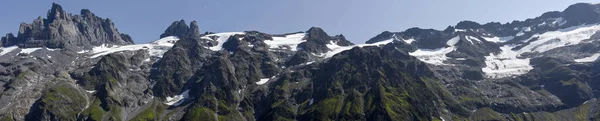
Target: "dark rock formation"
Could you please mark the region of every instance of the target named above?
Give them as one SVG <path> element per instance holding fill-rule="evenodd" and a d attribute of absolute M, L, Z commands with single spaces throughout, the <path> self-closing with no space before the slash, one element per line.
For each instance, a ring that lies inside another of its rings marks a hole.
<path fill-rule="evenodd" d="M 187 83 L 188 79 L 193 75 L 195 71 L 203 67 L 205 62 L 209 61 L 212 51 L 207 49 L 200 45 L 198 40 L 190 38 L 182 38 L 168 51 L 164 55 L 160 62 L 156 62 L 157 69 L 153 70 L 150 78 L 158 83 L 154 87 L 154 92 L 156 96 L 164 97 L 179 94 Z"/>
<path fill-rule="evenodd" d="M 330 50 L 326 45 L 329 44 L 336 44 L 344 46 L 350 45 L 354 45 L 352 43 L 347 40 L 341 35 L 333 37 L 330 36 L 321 29 L 322 28 L 316 27 L 311 27 L 306 33 L 305 41 L 306 39 L 306 41 L 297 46 L 303 51 L 305 51 L 318 54 L 326 52 Z"/>
<path fill-rule="evenodd" d="M 591 24 L 600 22 L 600 7 L 597 5 L 586 3 L 579 3 L 570 6 L 566 9 L 563 12 L 563 16 L 566 21 L 567 19 L 568 24 L 570 25 Z"/>
<path fill-rule="evenodd" d="M 187 25 L 184 20 L 179 20 L 181 21 L 176 21 L 171 24 L 160 37 L 161 38 L 169 36 L 177 36 L 181 38 L 191 38 L 199 40 L 201 35 L 200 32 L 199 28 L 196 21 L 192 21 L 190 24 L 190 26 Z"/>

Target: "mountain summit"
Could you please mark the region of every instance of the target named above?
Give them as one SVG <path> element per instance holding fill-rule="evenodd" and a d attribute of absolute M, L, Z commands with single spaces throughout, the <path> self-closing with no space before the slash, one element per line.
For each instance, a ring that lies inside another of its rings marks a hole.
<path fill-rule="evenodd" d="M 60 5 L 54 3 L 48 13 L 46 18 L 39 17 L 29 24 L 23 23 L 20 26 L 19 31 L 16 37 L 11 34 L 9 34 L 1 40 L 3 47 L 17 45 L 21 47 L 38 47 L 59 48 L 63 48 L 67 46 L 80 46 L 87 47 L 98 46 L 104 44 L 124 45 L 133 44 L 133 40 L 128 35 L 119 33 L 113 23 L 110 19 L 104 19 L 96 16 L 89 10 L 85 9 L 81 10 L 81 15 L 71 15 L 64 11 Z"/>

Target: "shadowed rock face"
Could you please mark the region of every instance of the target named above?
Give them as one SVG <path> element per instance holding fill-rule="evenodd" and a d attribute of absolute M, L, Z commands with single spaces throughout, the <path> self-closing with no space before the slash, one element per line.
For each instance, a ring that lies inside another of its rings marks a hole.
<path fill-rule="evenodd" d="M 151 79 L 156 80 L 156 85 L 154 88 L 154 94 L 164 96 L 175 95 L 179 93 L 187 83 L 188 79 L 199 69 L 204 66 L 204 63 L 208 62 L 211 56 L 212 51 L 207 49 L 200 45 L 198 40 L 190 38 L 183 38 L 174 45 L 172 49 L 171 49 L 165 53 L 163 58 L 160 62 L 156 63 L 157 69 L 152 72 Z"/>
<path fill-rule="evenodd" d="M 322 29 L 318 27 L 311 27 L 306 33 L 306 42 L 302 43 L 297 46 L 303 51 L 305 51 L 320 54 L 320 53 L 324 53 L 330 50 L 326 45 L 333 43 L 342 46 L 354 45 L 352 43 L 345 39 L 346 38 L 342 35 L 338 35 L 333 37 L 330 36 Z"/>
<path fill-rule="evenodd" d="M 46 18 L 41 18 L 35 19 L 31 24 L 23 23 L 21 24 L 16 38 L 12 37 L 8 35 L 2 39 L 2 46 L 10 46 L 17 45 L 21 47 L 38 47 L 61 48 L 68 46 L 81 46 L 85 47 L 98 46 L 104 44 L 123 45 L 134 44 L 133 40 L 128 35 L 119 33 L 113 23 L 110 19 L 104 19 L 96 16 L 90 11 L 86 9 L 81 10 L 81 15 L 72 15 L 65 12 L 59 4 L 53 4 L 51 9 L 48 13 Z"/>
<path fill-rule="evenodd" d="M 598 5 L 591 4 L 585 3 L 579 3 L 570 6 L 566 9 L 563 11 L 563 15 L 570 25 L 591 24 L 599 22 L 600 22 L 600 10 Z"/>
<path fill-rule="evenodd" d="M 162 38 L 164 37 L 173 36 L 177 36 L 181 38 L 187 38 L 200 39 L 200 35 L 201 36 L 199 28 L 196 21 L 192 21 L 190 24 L 190 26 L 187 25 L 184 20 L 179 20 L 181 21 L 176 21 L 171 24 L 160 37 Z"/>

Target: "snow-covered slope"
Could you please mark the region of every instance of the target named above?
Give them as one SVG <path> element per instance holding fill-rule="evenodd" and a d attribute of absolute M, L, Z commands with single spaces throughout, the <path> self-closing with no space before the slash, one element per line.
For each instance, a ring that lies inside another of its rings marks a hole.
<path fill-rule="evenodd" d="M 217 37 L 217 39 L 213 41 L 217 41 L 218 42 L 216 46 L 210 47 L 208 48 L 214 51 L 218 51 L 221 50 L 223 45 L 231 36 L 239 34 L 242 35 L 246 33 L 242 32 L 225 32 L 223 33 L 218 33 L 206 35 L 202 37 L 202 39 L 206 39 L 213 40 L 212 37 Z"/>
<path fill-rule="evenodd" d="M 297 47 L 300 43 L 305 42 L 304 38 L 306 35 L 306 33 L 298 33 L 296 34 L 287 35 L 284 37 L 273 37 L 272 36 L 273 40 L 265 40 L 264 43 L 266 43 L 272 49 L 288 49 L 292 51 L 297 51 Z"/>
<path fill-rule="evenodd" d="M 14 51 L 12 50 L 18 49 L 18 46 L 11 46 L 9 47 L 0 47 L 0 56 L 2 56 L 8 53 Z"/>
<path fill-rule="evenodd" d="M 522 40 L 522 42 L 527 42 L 526 46 L 522 44 L 514 45 L 506 45 L 501 47 L 502 52 L 499 54 L 490 53 L 490 56 L 486 56 L 486 67 L 482 68 L 482 71 L 485 72 L 486 76 L 492 78 L 500 78 L 524 74 L 534 68 L 530 65 L 529 58 L 524 58 L 520 56 L 525 53 L 541 53 L 553 49 L 570 45 L 575 45 L 580 43 L 584 40 L 588 39 L 598 31 L 600 31 L 600 25 L 597 24 L 593 25 L 585 25 L 575 26 L 533 35 L 530 39 Z M 594 61 L 597 57 L 595 54 L 594 56 L 575 60 L 577 62 L 585 62 Z M 523 47 L 517 50 L 514 49 L 521 46 Z"/>
<path fill-rule="evenodd" d="M 166 97 L 166 102 L 164 104 L 171 106 L 177 106 L 183 103 L 186 99 L 190 97 L 189 94 L 189 90 L 186 90 L 181 93 L 181 94 L 170 97 Z"/>
<path fill-rule="evenodd" d="M 86 53 L 91 55 L 90 58 L 95 58 L 103 56 L 112 53 L 124 51 L 132 51 L 136 50 L 147 49 L 149 52 L 150 56 L 157 57 L 162 57 L 162 55 L 172 47 L 172 46 L 180 39 L 174 36 L 168 36 L 170 37 L 165 37 L 155 41 L 148 43 L 144 44 L 128 45 L 121 46 L 115 45 L 104 45 L 92 48 L 91 50 L 84 50 L 79 52 L 77 52 L 81 54 Z"/>
<path fill-rule="evenodd" d="M 544 52 L 552 49 L 569 45 L 573 45 L 578 44 L 583 40 L 588 39 L 595 33 L 600 30 L 600 25 L 596 24 L 597 25 L 585 25 L 575 26 L 567 28 L 554 31 L 546 32 L 541 34 L 537 34 L 533 36 L 529 39 L 523 41 L 533 41 L 528 45 L 519 50 L 520 53 L 531 52 Z"/>
<path fill-rule="evenodd" d="M 337 54 L 346 50 L 349 50 L 355 47 L 375 46 L 378 46 L 387 44 L 392 42 L 396 40 L 392 39 L 388 39 L 390 40 L 387 40 L 375 43 L 369 44 L 361 44 L 349 46 L 340 46 L 334 43 L 333 42 L 327 45 L 326 46 L 332 51 L 326 52 L 328 53 L 324 53 L 318 56 L 322 57 L 329 58 Z"/>
<path fill-rule="evenodd" d="M 19 54 L 31 54 L 37 51 L 41 50 L 54 51 L 59 49 L 51 49 L 43 47 L 27 48 L 21 48 L 17 46 L 11 46 L 9 47 L 0 47 L 0 56 L 6 55 L 6 54 L 14 52 L 14 53 Z"/>
<path fill-rule="evenodd" d="M 443 62 L 449 58 L 445 55 L 451 52 L 456 50 L 456 49 L 455 45 L 459 42 L 460 38 L 460 36 L 457 36 L 447 41 L 447 43 L 446 44 L 450 47 L 446 47 L 437 49 L 419 49 L 414 52 L 410 52 L 409 54 L 416 57 L 420 60 L 427 63 L 437 65 L 445 65 Z"/>
<path fill-rule="evenodd" d="M 524 59 L 516 58 L 518 57 L 520 53 L 511 49 L 515 47 L 514 45 L 506 45 L 499 48 L 502 50 L 499 54 L 496 54 L 490 53 L 490 55 L 485 57 L 486 58 L 485 62 L 486 66 L 481 70 L 486 74 L 487 77 L 492 78 L 496 78 L 509 77 L 511 76 L 524 74 L 534 68 L 530 65 L 530 59 L 528 58 Z"/>

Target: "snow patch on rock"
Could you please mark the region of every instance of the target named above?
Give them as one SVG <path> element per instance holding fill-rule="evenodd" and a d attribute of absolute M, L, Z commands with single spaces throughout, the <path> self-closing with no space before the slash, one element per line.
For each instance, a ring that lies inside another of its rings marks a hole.
<path fill-rule="evenodd" d="M 146 49 L 149 51 L 150 56 L 157 57 L 162 57 L 162 55 L 172 47 L 179 39 L 178 37 L 172 36 L 168 36 L 170 37 L 165 37 L 155 41 L 146 44 L 128 45 L 121 46 L 117 45 L 110 45 L 104 44 L 100 46 L 95 47 L 90 50 L 84 50 L 77 53 L 87 53 L 91 54 L 90 58 L 95 58 L 103 56 L 112 53 L 126 51 L 133 51 L 137 50 Z"/>
<path fill-rule="evenodd" d="M 496 55 L 491 53 L 489 56 L 486 56 L 486 67 L 482 68 L 482 70 L 488 78 L 501 78 L 524 74 L 528 72 L 534 68 L 529 64 L 531 58 L 520 58 L 521 54 L 526 53 L 532 53 L 536 52 L 540 53 L 560 47 L 571 45 L 579 44 L 584 40 L 589 38 L 598 31 L 600 30 L 600 26 L 598 24 L 594 25 L 585 25 L 575 26 L 563 29 L 556 30 L 534 35 L 529 39 L 524 41 L 532 41 L 518 50 L 512 50 L 520 45 L 506 45 L 499 48 L 502 50 L 501 53 Z M 593 55 L 595 56 L 574 60 L 577 61 L 584 62 L 592 60 L 596 60 L 600 55 Z M 532 38 L 537 38 L 534 42 Z"/>
<path fill-rule="evenodd" d="M 218 51 L 222 49 L 223 44 L 232 36 L 237 35 L 243 35 L 246 33 L 242 32 L 225 32 L 223 33 L 218 33 L 206 35 L 201 38 L 206 39 L 213 40 L 213 39 L 209 37 L 218 36 L 218 38 L 214 41 L 217 41 L 218 42 L 216 46 L 210 47 L 208 48 L 214 51 Z"/>
<path fill-rule="evenodd" d="M 390 43 L 394 41 L 394 39 L 389 39 L 387 40 L 378 42 L 370 44 L 363 44 L 348 46 L 340 46 L 336 44 L 334 45 L 328 44 L 327 46 L 331 51 L 328 52 L 321 55 L 318 55 L 327 58 L 329 58 L 337 54 L 346 50 L 349 50 L 355 47 L 375 46 L 384 45 Z"/>
<path fill-rule="evenodd" d="M 181 94 L 170 97 L 166 97 L 166 102 L 164 104 L 172 106 L 177 106 L 181 104 L 185 101 L 186 98 L 189 98 L 189 89 L 181 93 Z"/>
<path fill-rule="evenodd" d="M 477 38 L 472 36 L 467 36 L 466 39 L 472 44 L 474 44 L 474 41 L 478 42 L 482 42 Z"/>
<path fill-rule="evenodd" d="M 395 33 L 393 36 L 393 38 L 397 40 L 401 40 L 409 44 L 411 44 L 415 41 L 417 41 L 413 38 L 408 39 L 398 38 Z"/>
<path fill-rule="evenodd" d="M 271 79 L 269 78 L 263 78 L 261 79 L 259 79 L 261 80 L 255 83 L 258 85 L 262 85 L 269 81 Z"/>
<path fill-rule="evenodd" d="M 97 91 L 95 90 L 86 90 L 87 93 L 95 93 Z"/>
<path fill-rule="evenodd" d="M 506 42 L 511 40 L 514 39 L 514 36 L 501 37 L 497 37 L 493 36 L 495 37 L 481 37 L 483 38 L 487 41 L 489 42 L 500 43 Z"/>
<path fill-rule="evenodd" d="M 444 47 L 446 48 L 432 49 L 419 49 L 414 52 L 410 52 L 409 55 L 413 56 L 426 63 L 437 65 L 445 65 L 443 62 L 449 58 L 445 55 L 457 49 L 455 48 L 457 47 Z"/>
<path fill-rule="evenodd" d="M 24 54 L 30 54 L 38 50 L 43 49 L 40 47 L 36 47 L 38 48 L 21 48 L 21 52 L 19 53 Z"/>
<path fill-rule="evenodd" d="M 596 53 L 598 54 L 595 54 L 591 56 L 583 58 L 573 60 L 576 62 L 581 63 L 593 62 L 597 60 L 598 58 L 599 56 L 600 58 L 600 53 Z"/>
<path fill-rule="evenodd" d="M 501 51 L 502 52 L 496 55 L 491 53 L 490 54 L 489 56 L 485 56 L 486 60 L 485 59 L 486 67 L 482 68 L 482 70 L 488 78 L 498 78 L 509 77 L 511 76 L 524 74 L 528 72 L 534 68 L 530 65 L 530 58 L 522 59 L 517 58 L 517 57 L 520 53 L 511 49 L 515 47 L 514 45 L 506 45 L 501 47 L 500 46 Z"/>
<path fill-rule="evenodd" d="M 273 37 L 272 36 L 273 40 L 265 40 L 264 43 L 268 45 L 272 49 L 277 49 L 282 48 L 289 47 L 289 49 L 293 51 L 297 51 L 298 50 L 297 47 L 300 43 L 305 42 L 307 41 L 303 39 L 306 35 L 305 33 L 300 33 L 296 34 L 287 35 L 284 37 Z"/>
<path fill-rule="evenodd" d="M 2 56 L 8 53 L 13 51 L 14 50 L 18 48 L 18 46 L 11 46 L 9 47 L 0 47 L 0 56 Z"/>
<path fill-rule="evenodd" d="M 415 39 L 411 38 L 403 41 L 407 42 L 405 43 L 411 44 L 415 41 L 417 41 Z"/>
<path fill-rule="evenodd" d="M 556 31 L 552 31 L 540 34 L 536 34 L 527 40 L 531 40 L 536 37 L 538 39 L 534 41 L 528 45 L 519 50 L 521 53 L 526 52 L 544 52 L 556 48 L 571 45 L 579 44 L 582 40 L 589 39 L 595 32 L 600 30 L 600 25 L 581 25 L 579 26 L 575 26 L 563 29 L 560 29 Z"/>
<path fill-rule="evenodd" d="M 422 61 L 426 63 L 437 65 L 447 65 L 443 63 L 443 62 L 449 58 L 445 55 L 451 52 L 456 50 L 456 49 L 455 45 L 459 42 L 460 38 L 460 36 L 457 36 L 447 41 L 447 43 L 446 43 L 449 47 L 440 48 L 436 49 L 417 49 L 417 50 L 413 52 L 409 52 L 409 55 L 413 56 Z"/>

